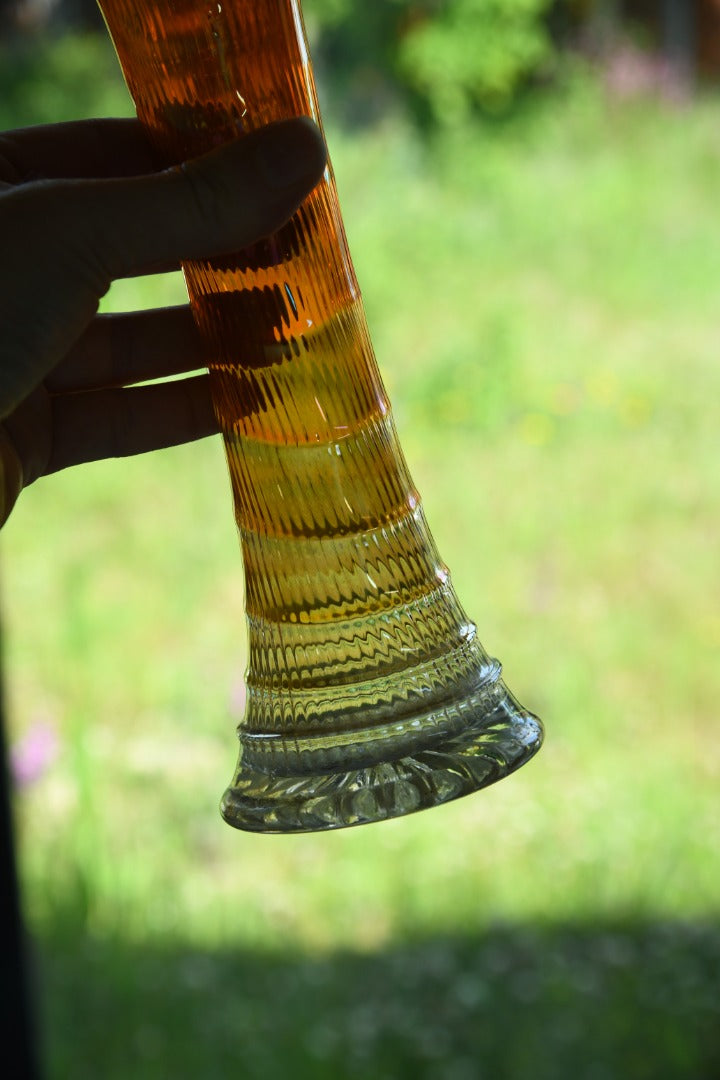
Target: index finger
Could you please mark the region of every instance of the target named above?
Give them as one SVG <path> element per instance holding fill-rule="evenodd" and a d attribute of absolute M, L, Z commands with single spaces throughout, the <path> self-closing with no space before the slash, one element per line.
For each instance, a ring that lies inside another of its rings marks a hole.
<path fill-rule="evenodd" d="M 159 162 L 139 121 L 134 119 L 95 119 L 33 126 L 0 134 L 0 180 L 15 184 L 40 179 L 75 179 L 129 177 L 147 174 L 164 166 Z"/>

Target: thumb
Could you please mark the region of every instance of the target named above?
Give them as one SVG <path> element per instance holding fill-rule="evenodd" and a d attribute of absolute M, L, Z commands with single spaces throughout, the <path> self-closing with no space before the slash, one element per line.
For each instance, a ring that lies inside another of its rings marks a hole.
<path fill-rule="evenodd" d="M 321 178 L 326 164 L 325 146 L 318 128 L 312 121 L 302 118 L 270 125 L 196 159 L 156 175 L 77 184 L 80 203 L 77 223 L 88 253 L 92 252 L 106 276 L 112 279 L 140 272 L 148 266 L 234 252 L 279 229 L 292 215 Z"/>
<path fill-rule="evenodd" d="M 236 251 L 281 228 L 320 179 L 326 166 L 326 153 L 320 130 L 307 118 L 278 122 L 182 165 L 157 174 L 121 179 L 42 181 L 0 191 L 0 229 L 4 270 L 0 267 L 0 416 L 5 416 L 44 379 L 84 330 L 113 279 L 143 272 L 150 267 Z"/>

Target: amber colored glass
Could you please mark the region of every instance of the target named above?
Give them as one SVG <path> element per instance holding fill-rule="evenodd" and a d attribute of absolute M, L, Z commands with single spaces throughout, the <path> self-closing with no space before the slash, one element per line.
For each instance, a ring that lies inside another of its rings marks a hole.
<path fill-rule="evenodd" d="M 453 590 L 447 569 L 438 554 L 395 433 L 390 405 L 376 364 L 345 236 L 331 169 L 291 222 L 272 238 L 230 258 L 189 264 L 184 268 L 191 302 L 200 327 L 213 343 L 216 360 L 211 366 L 214 400 L 224 436 L 244 560 L 249 646 L 246 711 L 239 728 L 240 758 L 234 778 L 222 801 L 223 816 L 235 828 L 281 832 L 331 829 L 410 813 L 477 790 L 513 771 L 540 748 L 542 725 L 516 702 L 500 680 L 500 665 L 485 653 Z M 320 120 L 299 0 L 99 0 L 138 112 L 168 162 L 176 162 L 271 121 L 305 114 Z"/>

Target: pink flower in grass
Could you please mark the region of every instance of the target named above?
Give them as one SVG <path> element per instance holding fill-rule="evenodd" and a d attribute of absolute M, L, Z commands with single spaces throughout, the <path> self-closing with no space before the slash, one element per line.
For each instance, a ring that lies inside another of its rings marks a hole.
<path fill-rule="evenodd" d="M 10 749 L 10 767 L 13 780 L 19 788 L 27 787 L 40 780 L 58 756 L 59 740 L 55 729 L 51 724 L 40 722 L 33 725 Z"/>

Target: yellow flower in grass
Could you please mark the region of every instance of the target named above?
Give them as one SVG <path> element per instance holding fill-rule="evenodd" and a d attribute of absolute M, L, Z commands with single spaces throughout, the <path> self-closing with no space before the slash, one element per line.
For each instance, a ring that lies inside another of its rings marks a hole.
<path fill-rule="evenodd" d="M 556 424 L 552 417 L 546 413 L 540 412 L 529 412 L 524 415 L 520 422 L 520 435 L 523 441 L 533 446 L 545 446 L 553 441 L 556 430 Z"/>

